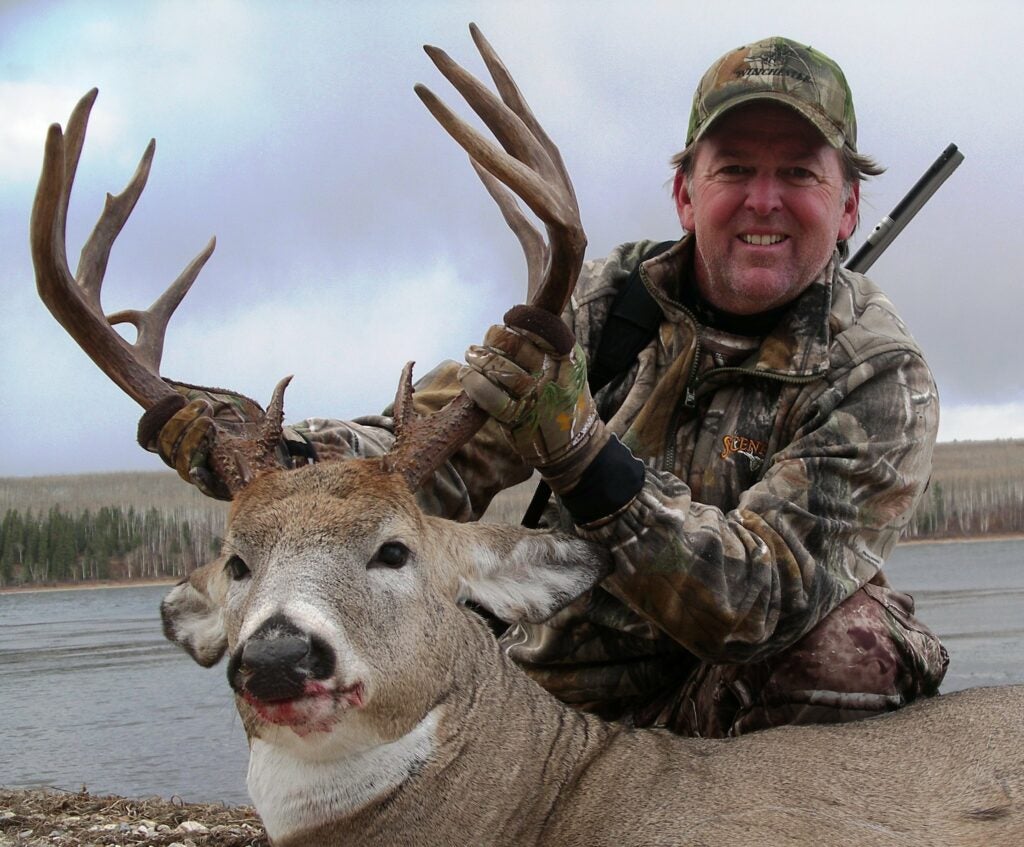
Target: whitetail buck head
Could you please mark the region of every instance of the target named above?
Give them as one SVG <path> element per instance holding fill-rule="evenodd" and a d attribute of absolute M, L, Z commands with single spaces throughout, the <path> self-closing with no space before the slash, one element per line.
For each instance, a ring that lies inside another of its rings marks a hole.
<path fill-rule="evenodd" d="M 249 734 L 315 758 L 379 746 L 406 736 L 439 703 L 452 697 L 452 670 L 469 646 L 465 632 L 467 618 L 485 626 L 461 601 L 478 603 L 505 621 L 542 621 L 595 584 L 609 569 L 609 556 L 603 549 L 573 537 L 509 526 L 457 523 L 422 514 L 402 475 L 385 470 L 377 460 L 350 460 L 267 474 L 256 479 L 234 500 L 222 555 L 172 590 L 162 606 L 166 634 L 206 667 L 228 652 L 228 677 Z"/>

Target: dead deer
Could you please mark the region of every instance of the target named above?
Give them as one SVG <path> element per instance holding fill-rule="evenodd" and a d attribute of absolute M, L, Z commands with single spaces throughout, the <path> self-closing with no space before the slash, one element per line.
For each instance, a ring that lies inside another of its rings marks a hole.
<path fill-rule="evenodd" d="M 251 744 L 248 789 L 275 845 L 645 845 L 1018 845 L 1024 842 L 1024 686 L 980 689 L 934 698 L 883 717 L 837 726 L 782 728 L 726 740 L 686 739 L 662 730 L 636 730 L 576 712 L 537 686 L 503 653 L 483 621 L 459 602 L 472 599 L 507 620 L 544 620 L 606 572 L 604 552 L 578 539 L 514 527 L 454 523 L 421 513 L 404 478 L 373 460 L 353 460 L 265 474 L 234 500 L 223 555 L 172 590 L 162 605 L 166 634 L 205 666 L 228 654 L 228 679 Z"/>
<path fill-rule="evenodd" d="M 554 699 L 520 672 L 465 600 L 480 604 L 505 620 L 544 620 L 602 579 L 610 565 L 605 551 L 573 536 L 518 528 L 454 523 L 422 513 L 413 493 L 484 421 L 464 397 L 432 417 L 417 419 L 412 409 L 411 370 L 406 369 L 395 406 L 396 444 L 385 458 L 283 468 L 273 448 L 280 436 L 283 386 L 249 439 L 224 440 L 213 460 L 234 495 L 223 555 L 171 591 L 162 607 L 165 633 L 206 667 L 228 654 L 228 676 L 250 743 L 249 791 L 275 845 L 291 845 L 897 845 L 1018 845 L 1024 842 L 1024 686 L 981 689 L 935 698 L 884 717 L 843 725 L 776 729 L 729 740 L 684 739 L 662 730 L 638 730 L 574 711 Z M 158 374 L 165 323 L 212 249 L 212 242 L 148 313 L 127 312 L 105 318 L 99 307 L 99 289 L 109 249 L 145 184 L 152 147 L 125 193 L 109 200 L 74 277 L 65 262 L 64 221 L 94 91 L 72 113 L 66 140 L 58 126 L 51 128 L 31 228 L 39 293 L 60 322 L 115 382 L 149 410 L 175 393 Z M 527 253 L 533 301 L 558 314 L 567 301 L 586 244 L 573 192 L 561 159 L 490 47 L 474 28 L 473 35 L 499 90 L 500 101 L 437 49 L 427 52 L 499 138 L 504 153 L 476 134 L 423 87 L 416 90 L 435 116 L 468 152 Z M 501 182 L 513 189 L 546 224 L 549 243 L 534 232 Z M 129 346 L 110 326 L 125 319 L 138 326 L 138 342 Z"/>

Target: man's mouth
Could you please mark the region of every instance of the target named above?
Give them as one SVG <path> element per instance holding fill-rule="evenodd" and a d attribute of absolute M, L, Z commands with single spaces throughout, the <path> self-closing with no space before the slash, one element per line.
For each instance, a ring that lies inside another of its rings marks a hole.
<path fill-rule="evenodd" d="M 754 234 L 745 233 L 738 236 L 744 243 L 754 246 L 769 246 L 780 243 L 789 237 L 781 234 Z"/>

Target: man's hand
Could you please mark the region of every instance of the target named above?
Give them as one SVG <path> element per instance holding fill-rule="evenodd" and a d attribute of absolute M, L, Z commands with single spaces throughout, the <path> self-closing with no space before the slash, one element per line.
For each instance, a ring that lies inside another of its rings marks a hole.
<path fill-rule="evenodd" d="M 241 395 L 218 389 L 168 382 L 179 394 L 145 412 L 139 422 L 138 441 L 147 450 L 155 452 L 186 481 L 194 485 L 205 495 L 224 500 L 231 499 L 230 492 L 209 466 L 209 458 L 217 430 L 244 432 L 246 427 L 263 419 L 263 410 L 257 403 Z"/>
<path fill-rule="evenodd" d="M 483 345 L 470 347 L 466 354 L 466 364 L 459 373 L 460 383 L 472 400 L 502 424 L 513 447 L 526 461 L 538 468 L 553 490 L 561 495 L 574 489 L 583 472 L 608 441 L 609 435 L 598 415 L 588 387 L 585 355 L 571 332 L 559 318 L 533 306 L 517 306 L 504 315 L 505 326 L 492 326 L 485 336 Z"/>

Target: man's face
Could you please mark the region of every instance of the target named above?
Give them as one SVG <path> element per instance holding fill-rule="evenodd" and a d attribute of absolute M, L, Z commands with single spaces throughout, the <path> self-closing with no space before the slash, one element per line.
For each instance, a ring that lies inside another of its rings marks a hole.
<path fill-rule="evenodd" d="M 680 221 L 696 238 L 695 269 L 700 296 L 718 308 L 736 315 L 756 314 L 782 305 L 797 297 L 817 278 L 831 257 L 837 241 L 849 237 L 856 225 L 859 194 L 858 184 L 844 187 L 841 157 L 811 124 L 790 108 L 772 103 L 753 103 L 725 114 L 698 144 L 689 181 L 677 173 L 674 193 Z"/>

